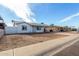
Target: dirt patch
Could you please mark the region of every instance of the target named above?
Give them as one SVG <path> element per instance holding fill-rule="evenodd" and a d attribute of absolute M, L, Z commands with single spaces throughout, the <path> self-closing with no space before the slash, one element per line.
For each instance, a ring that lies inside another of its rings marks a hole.
<path fill-rule="evenodd" d="M 1 39 L 0 44 L 0 51 L 11 49 L 20 47 L 28 45 L 37 43 L 42 42 L 49 40 L 54 40 L 52 39 L 60 38 L 68 36 L 69 35 L 62 35 L 51 33 L 47 33 L 43 34 L 37 34 L 25 35 L 27 34 L 23 35 L 25 34 L 21 35 L 16 34 L 18 35 L 7 35 L 3 37 L 5 38 Z"/>

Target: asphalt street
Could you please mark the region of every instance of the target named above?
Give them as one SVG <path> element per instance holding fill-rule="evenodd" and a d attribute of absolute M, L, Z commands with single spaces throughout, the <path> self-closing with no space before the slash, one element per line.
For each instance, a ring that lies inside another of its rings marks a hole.
<path fill-rule="evenodd" d="M 77 41 L 77 42 L 73 44 L 65 49 L 54 55 L 57 56 L 79 56 L 79 41 Z M 79 38 L 78 37 L 78 39 L 79 39 Z"/>

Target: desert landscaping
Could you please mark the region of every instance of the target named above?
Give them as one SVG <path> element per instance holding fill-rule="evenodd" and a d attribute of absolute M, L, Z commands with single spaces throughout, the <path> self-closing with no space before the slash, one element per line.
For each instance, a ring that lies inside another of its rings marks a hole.
<path fill-rule="evenodd" d="M 44 33 L 40 34 L 22 34 L 10 35 L 6 35 L 1 39 L 0 40 L 0 51 L 8 50 L 11 49 L 21 47 L 28 45 L 29 45 L 42 42 L 49 40 L 51 40 L 61 38 L 68 36 L 68 35 L 59 34 L 55 33 Z"/>

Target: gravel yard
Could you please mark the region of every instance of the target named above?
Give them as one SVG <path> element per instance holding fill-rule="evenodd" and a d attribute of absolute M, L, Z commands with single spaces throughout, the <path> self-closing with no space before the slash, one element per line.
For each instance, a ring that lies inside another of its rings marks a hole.
<path fill-rule="evenodd" d="M 0 51 L 2 51 L 6 50 L 20 47 L 32 44 L 43 42 L 49 40 L 51 40 L 64 37 L 69 36 L 67 35 L 62 35 L 64 34 L 60 35 L 62 34 L 49 33 L 45 33 L 41 34 L 21 34 L 11 35 L 7 35 L 3 37 L 5 38 L 1 39 L 0 44 Z"/>

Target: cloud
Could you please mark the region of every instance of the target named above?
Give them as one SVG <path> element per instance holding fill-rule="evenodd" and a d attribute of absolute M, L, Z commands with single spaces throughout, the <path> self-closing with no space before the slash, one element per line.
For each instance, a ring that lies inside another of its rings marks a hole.
<path fill-rule="evenodd" d="M 0 4 L 6 7 L 15 12 L 17 16 L 18 16 L 25 21 L 28 22 L 34 22 L 32 20 L 34 19 L 32 18 L 31 17 L 31 16 L 35 15 L 31 10 L 28 5 L 27 2 L 29 1 L 25 0 L 0 0 Z M 35 18 L 34 20 L 36 21 Z M 29 18 L 30 17 L 30 20 Z"/>
<path fill-rule="evenodd" d="M 79 16 L 79 13 L 75 13 L 77 14 L 74 14 L 65 18 L 59 21 L 62 22 L 60 23 L 65 22 L 71 20 L 72 20 L 73 17 Z"/>

